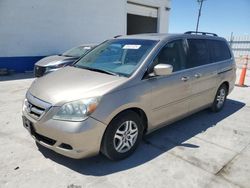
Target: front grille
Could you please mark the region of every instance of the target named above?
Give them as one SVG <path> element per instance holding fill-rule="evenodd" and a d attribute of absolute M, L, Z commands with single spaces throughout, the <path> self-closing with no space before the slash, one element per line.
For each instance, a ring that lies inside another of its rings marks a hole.
<path fill-rule="evenodd" d="M 24 108 L 28 115 L 32 117 L 33 119 L 38 120 L 48 111 L 51 106 L 50 104 L 43 101 L 33 96 L 28 92 L 26 96 L 26 98 L 24 104 Z"/>
<path fill-rule="evenodd" d="M 44 75 L 46 71 L 46 67 L 42 67 L 37 65 L 35 65 L 34 70 L 35 77 L 40 77 Z"/>
<path fill-rule="evenodd" d="M 28 101 L 27 100 L 26 107 L 26 112 L 35 119 L 39 119 L 43 114 L 45 111 L 45 109 L 39 107 L 33 104 Z"/>

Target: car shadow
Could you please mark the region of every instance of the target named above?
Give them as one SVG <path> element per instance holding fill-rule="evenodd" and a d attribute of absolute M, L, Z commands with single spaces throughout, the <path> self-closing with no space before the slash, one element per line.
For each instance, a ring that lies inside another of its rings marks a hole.
<path fill-rule="evenodd" d="M 160 155 L 177 146 L 190 147 L 195 149 L 199 147 L 199 146 L 187 143 L 183 143 L 196 135 L 205 131 L 210 128 L 213 128 L 219 122 L 240 110 L 245 104 L 237 101 L 228 99 L 222 111 L 217 113 L 213 113 L 208 110 L 204 110 L 179 121 L 168 126 L 162 128 L 148 135 L 144 138 L 142 143 L 137 149 L 134 154 L 127 158 L 123 160 L 119 161 L 112 161 L 108 159 L 101 154 L 97 156 L 85 159 L 73 159 L 65 157 L 54 152 L 44 147 L 37 144 L 39 150 L 45 157 L 50 159 L 57 163 L 67 167 L 77 172 L 85 175 L 102 176 L 125 170 L 141 165 L 149 161 L 154 159 Z"/>
<path fill-rule="evenodd" d="M 34 78 L 34 74 L 32 73 L 16 73 L 18 74 L 13 74 L 4 76 L 0 76 L 0 82 L 3 81 L 19 80 L 25 79 L 29 79 Z"/>

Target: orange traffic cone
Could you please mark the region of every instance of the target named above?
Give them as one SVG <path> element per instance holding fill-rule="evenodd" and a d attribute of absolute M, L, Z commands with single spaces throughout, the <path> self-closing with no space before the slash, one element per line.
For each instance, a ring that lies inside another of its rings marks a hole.
<path fill-rule="evenodd" d="M 245 82 L 245 78 L 247 70 L 248 58 L 248 54 L 245 59 L 246 59 L 246 60 L 243 65 L 240 77 L 239 81 L 240 82 L 236 85 L 240 87 L 245 87 L 244 82 Z"/>

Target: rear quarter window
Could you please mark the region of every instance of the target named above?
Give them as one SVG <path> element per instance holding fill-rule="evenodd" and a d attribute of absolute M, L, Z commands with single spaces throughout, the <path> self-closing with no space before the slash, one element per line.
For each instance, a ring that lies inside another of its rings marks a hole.
<path fill-rule="evenodd" d="M 211 63 L 217 62 L 220 61 L 226 60 L 231 58 L 231 54 L 227 44 L 225 43 L 227 42 L 215 40 L 209 40 L 207 41 L 208 43 L 210 54 Z"/>

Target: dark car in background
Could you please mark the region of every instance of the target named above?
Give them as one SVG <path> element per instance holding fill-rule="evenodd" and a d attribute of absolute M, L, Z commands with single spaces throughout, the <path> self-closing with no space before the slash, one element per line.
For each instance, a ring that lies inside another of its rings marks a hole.
<path fill-rule="evenodd" d="M 34 67 L 34 71 L 35 77 L 40 77 L 51 72 L 53 72 L 63 67 L 70 65 L 80 58 L 82 56 L 92 49 L 95 45 L 91 44 L 92 45 L 83 45 L 76 47 L 73 48 L 67 51 L 62 54 L 58 55 L 49 56 L 42 59 L 37 62 Z"/>

